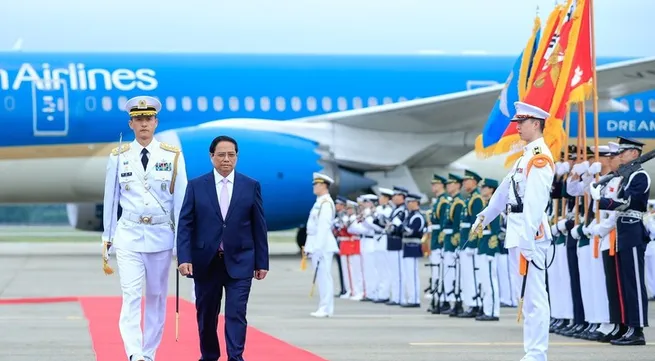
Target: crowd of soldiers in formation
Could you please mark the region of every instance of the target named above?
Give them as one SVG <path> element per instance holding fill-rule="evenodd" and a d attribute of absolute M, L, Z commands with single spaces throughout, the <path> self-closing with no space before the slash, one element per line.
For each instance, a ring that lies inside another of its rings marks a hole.
<path fill-rule="evenodd" d="M 338 196 L 333 230 L 339 245 L 339 253 L 336 257 L 340 278 L 341 290 L 337 298 L 404 307 L 421 307 L 420 294 L 429 302 L 427 312 L 461 318 L 473 318 L 479 321 L 498 321 L 500 307 L 517 307 L 520 290 L 520 276 L 511 274 L 508 265 L 508 253 L 504 246 L 505 213 L 478 234 L 471 232 L 471 225 L 498 186 L 498 180 L 484 179 L 474 172 L 466 170 L 463 177 L 451 173 L 445 178 L 435 174 L 431 182 L 434 195 L 430 209 L 423 213 L 419 208 L 420 196 L 411 194 L 403 187 L 380 188 L 377 194 L 362 195 L 354 201 Z M 616 286 L 617 272 L 615 268 L 612 232 L 615 226 L 605 227 L 596 223 L 588 186 L 595 176 L 619 168 L 609 152 L 594 160 L 592 151 L 587 148 L 587 160 L 577 160 L 577 147 L 569 146 L 568 159 L 556 163 L 556 173 L 549 210 L 553 240 L 548 253 L 547 285 L 551 310 L 550 332 L 569 337 L 606 342 L 618 339 L 630 330 L 622 321 L 623 309 L 612 301 L 620 296 L 620 287 Z M 649 242 L 645 259 L 645 281 L 649 300 L 655 300 L 655 245 Z M 642 219 L 651 238 L 655 238 L 655 201 L 649 201 L 649 210 Z M 418 274 L 419 260 L 427 256 L 428 262 L 422 264 L 432 269 L 428 285 L 421 290 Z M 617 191 L 620 176 L 605 188 L 605 196 Z M 611 211 L 601 211 L 604 220 Z"/>

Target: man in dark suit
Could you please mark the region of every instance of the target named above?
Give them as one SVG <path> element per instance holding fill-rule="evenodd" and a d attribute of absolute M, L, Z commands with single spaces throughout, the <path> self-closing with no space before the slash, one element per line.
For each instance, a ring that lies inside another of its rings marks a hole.
<path fill-rule="evenodd" d="M 264 279 L 269 268 L 269 259 L 267 239 L 267 227 L 264 216 L 260 183 L 234 170 L 237 161 L 238 147 L 236 140 L 226 136 L 219 136 L 213 140 L 209 148 L 210 157 L 214 168 L 211 172 L 189 181 L 179 219 L 177 243 L 178 269 L 181 275 L 193 277 L 195 282 L 197 318 L 202 361 L 217 361 L 220 355 L 217 331 L 217 322 L 223 292 L 225 288 L 225 332 L 228 361 L 242 361 L 247 329 L 246 310 L 253 277 L 259 280 Z"/>

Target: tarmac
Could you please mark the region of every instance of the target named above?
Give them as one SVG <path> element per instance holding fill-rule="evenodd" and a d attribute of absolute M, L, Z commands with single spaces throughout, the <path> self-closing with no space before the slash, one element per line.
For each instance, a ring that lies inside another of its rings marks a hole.
<path fill-rule="evenodd" d="M 355 301 L 335 299 L 335 317 L 316 320 L 309 315 L 317 306 L 317 296 L 309 297 L 313 272 L 300 270 L 296 244 L 290 243 L 271 243 L 271 270 L 266 280 L 254 282 L 248 310 L 249 325 L 331 361 L 431 361 L 435 360 L 472 361 L 520 360 L 523 355 L 522 328 L 516 321 L 516 309 L 502 308 L 500 322 L 479 322 L 469 319 L 456 319 L 424 312 L 429 301 L 424 299 L 422 309 L 406 309 Z M 118 276 L 105 276 L 102 272 L 98 244 L 76 244 L 0 243 L 0 298 L 92 296 L 120 296 Z M 0 305 L 0 360 L 23 361 L 89 361 L 94 359 L 87 322 L 78 303 Z M 566 361 L 606 360 L 617 361 L 653 360 L 655 353 L 655 332 L 647 327 L 646 337 L 650 344 L 639 347 L 622 347 L 550 335 L 549 360 Z M 191 293 L 190 281 L 181 279 L 181 296 L 188 299 Z M 428 268 L 421 267 L 423 289 L 428 279 Z M 655 302 L 650 302 L 650 324 L 654 322 Z M 174 291 L 174 270 L 171 266 L 171 295 Z M 335 291 L 338 273 L 334 267 Z M 112 266 L 116 267 L 112 256 Z"/>

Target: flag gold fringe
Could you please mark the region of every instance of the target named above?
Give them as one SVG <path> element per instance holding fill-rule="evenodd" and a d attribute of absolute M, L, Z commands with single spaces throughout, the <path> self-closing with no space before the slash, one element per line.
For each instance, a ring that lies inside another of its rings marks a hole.
<path fill-rule="evenodd" d="M 530 68 L 530 62 L 536 58 L 526 55 L 528 54 L 532 55 L 532 49 L 533 51 L 537 33 L 541 28 L 541 21 L 538 16 L 534 19 L 534 23 L 531 37 L 529 39 L 524 50 L 519 74 L 518 85 L 519 100 L 524 98 L 528 88 L 528 80 L 532 77 L 535 72 L 535 68 L 537 68 L 538 64 L 534 64 Z"/>
<path fill-rule="evenodd" d="M 550 14 L 546 22 L 545 28 L 543 32 L 544 36 L 541 37 L 537 49 L 533 58 L 534 63 L 530 72 L 526 87 L 523 89 L 519 86 L 519 99 L 523 100 L 532 86 L 535 77 L 539 72 L 539 62 L 544 57 L 556 28 L 561 26 L 560 18 L 565 17 L 565 11 L 568 7 L 560 5 L 556 5 L 554 9 Z M 518 134 L 513 134 L 502 138 L 494 146 L 493 155 L 500 155 L 508 153 L 513 149 L 520 146 L 522 142 Z M 521 153 L 509 154 L 505 162 L 505 166 L 509 167 L 519 158 Z M 528 42 L 525 49 L 529 49 L 535 44 Z M 533 36 L 530 40 L 534 42 L 536 35 L 536 30 L 534 30 Z M 523 67 L 528 67 L 522 63 L 521 72 L 528 70 Z M 519 82 L 524 81 L 523 73 L 519 79 Z M 526 61 L 525 57 L 522 61 Z"/>

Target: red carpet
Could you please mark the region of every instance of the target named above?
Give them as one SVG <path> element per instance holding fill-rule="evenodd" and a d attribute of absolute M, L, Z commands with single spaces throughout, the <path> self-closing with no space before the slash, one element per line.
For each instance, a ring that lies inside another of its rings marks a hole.
<path fill-rule="evenodd" d="M 120 297 L 84 297 L 79 299 L 85 315 L 89 322 L 89 327 L 92 338 L 93 345 L 98 361 L 116 361 L 125 359 L 124 349 L 118 327 L 118 321 L 121 303 Z M 175 342 L 175 301 L 174 297 L 169 297 L 166 322 L 163 339 L 156 356 L 157 361 L 193 361 L 198 360 L 200 356 L 198 343 L 197 326 L 195 318 L 195 305 L 185 300 L 180 299 L 179 341 Z M 325 361 L 326 360 L 262 332 L 252 327 L 248 327 L 246 347 L 244 358 L 248 361 Z M 219 321 L 219 337 L 221 349 L 221 360 L 227 360 L 223 331 L 224 323 L 222 315 Z"/>

